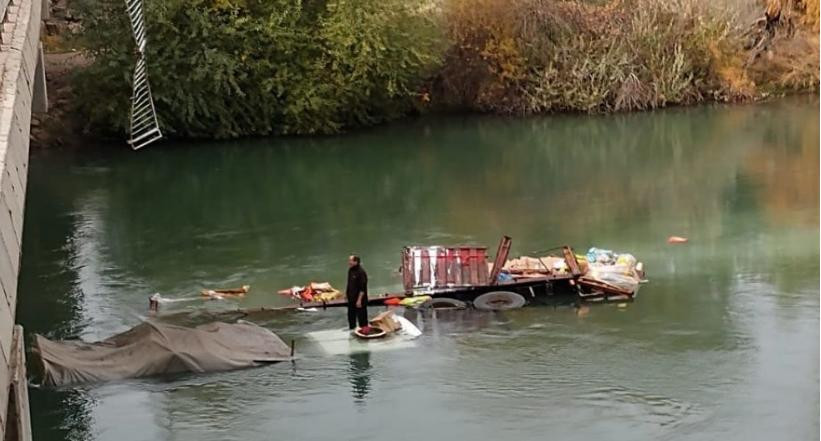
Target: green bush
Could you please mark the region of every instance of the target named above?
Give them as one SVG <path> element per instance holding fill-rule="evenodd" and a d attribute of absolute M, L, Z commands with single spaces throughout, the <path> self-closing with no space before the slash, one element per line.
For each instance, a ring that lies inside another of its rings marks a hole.
<path fill-rule="evenodd" d="M 173 136 L 227 138 L 248 135 L 333 133 L 347 128 L 378 123 L 406 113 L 415 105 L 419 88 L 440 64 L 444 47 L 439 25 L 422 0 L 330 0 L 326 1 L 274 0 L 146 0 L 146 18 L 149 38 L 147 56 L 151 84 L 162 129 Z M 89 129 L 119 134 L 127 130 L 131 76 L 134 60 L 134 45 L 122 0 L 81 0 L 76 7 L 84 27 L 78 43 L 89 52 L 93 63 L 77 75 L 76 84 L 79 112 L 87 118 Z"/>

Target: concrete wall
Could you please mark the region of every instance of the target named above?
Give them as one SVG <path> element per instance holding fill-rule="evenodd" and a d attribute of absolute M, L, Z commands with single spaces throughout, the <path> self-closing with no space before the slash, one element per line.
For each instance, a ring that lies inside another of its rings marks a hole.
<path fill-rule="evenodd" d="M 22 328 L 14 326 L 17 294 L 17 284 L 20 262 L 24 207 L 28 165 L 29 138 L 32 104 L 35 92 L 45 94 L 44 84 L 40 84 L 40 75 L 36 75 L 38 63 L 42 62 L 40 39 L 41 14 L 43 6 L 42 0 L 0 0 L 0 7 L 7 4 L 0 34 L 0 131 L 0 292 L 0 381 L 0 440 L 30 440 L 30 427 L 26 386 Z"/>

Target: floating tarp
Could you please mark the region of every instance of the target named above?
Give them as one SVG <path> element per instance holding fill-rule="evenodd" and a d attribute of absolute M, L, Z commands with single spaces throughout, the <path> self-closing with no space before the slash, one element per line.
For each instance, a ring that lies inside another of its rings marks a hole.
<path fill-rule="evenodd" d="M 148 321 L 129 330 L 98 342 L 90 343 L 79 341 L 53 341 L 36 334 L 35 353 L 41 361 L 44 372 L 44 384 L 59 386 L 63 385 L 107 381 L 185 372 L 203 373 L 253 367 L 261 364 L 291 360 L 290 347 L 271 331 L 247 322 L 232 324 L 216 322 L 190 328 Z"/>

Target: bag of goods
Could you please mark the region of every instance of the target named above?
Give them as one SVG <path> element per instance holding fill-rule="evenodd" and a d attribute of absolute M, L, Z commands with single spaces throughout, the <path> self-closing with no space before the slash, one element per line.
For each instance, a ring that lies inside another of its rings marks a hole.
<path fill-rule="evenodd" d="M 632 255 L 627 253 L 621 254 L 608 250 L 593 247 L 587 252 L 585 266 L 580 260 L 580 267 L 587 266 L 583 272 L 585 280 L 601 282 L 616 288 L 621 291 L 629 293 L 634 293 L 637 289 L 642 277 L 640 273 L 637 269 L 637 259 Z"/>
<path fill-rule="evenodd" d="M 278 291 L 279 294 L 286 295 L 297 301 L 304 302 L 313 302 L 311 301 L 327 302 L 339 299 L 343 296 L 339 291 L 335 289 L 327 282 L 311 282 L 303 286 L 294 286 L 291 288 Z"/>
<path fill-rule="evenodd" d="M 614 263 L 616 259 L 616 256 L 614 252 L 610 250 L 600 249 L 595 247 L 591 247 L 588 251 L 586 256 L 589 263 L 610 264 Z"/>
<path fill-rule="evenodd" d="M 407 297 L 401 300 L 400 303 L 401 306 L 412 307 L 420 306 L 421 305 L 433 297 L 426 295 L 416 296 Z"/>
<path fill-rule="evenodd" d="M 639 278 L 633 270 L 628 271 L 624 266 L 615 265 L 590 264 L 589 269 L 585 277 L 586 278 L 606 283 L 628 293 L 632 293 L 636 291 L 640 282 Z"/>
<path fill-rule="evenodd" d="M 632 271 L 635 269 L 637 262 L 636 258 L 630 254 L 619 254 L 614 265 L 623 267 L 630 271 Z"/>

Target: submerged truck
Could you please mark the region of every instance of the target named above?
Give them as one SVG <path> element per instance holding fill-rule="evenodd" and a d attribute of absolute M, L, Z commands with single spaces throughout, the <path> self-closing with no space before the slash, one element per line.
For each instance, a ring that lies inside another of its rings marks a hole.
<path fill-rule="evenodd" d="M 470 307 L 487 310 L 500 310 L 513 309 L 529 305 L 606 301 L 626 301 L 634 299 L 644 275 L 642 265 L 631 255 L 596 249 L 594 255 L 577 256 L 569 245 L 545 251 L 553 253 L 538 257 L 524 256 L 509 260 L 512 239 L 505 235 L 500 241 L 493 262 L 489 259 L 487 247 L 470 245 L 448 246 L 405 246 L 401 252 L 401 273 L 403 292 L 371 297 L 367 302 L 371 306 L 405 305 L 438 308 L 463 308 Z M 322 308 L 344 306 L 348 303 L 343 299 L 324 302 L 301 302 L 291 308 Z"/>
<path fill-rule="evenodd" d="M 597 254 L 593 262 L 576 255 L 569 245 L 550 250 L 555 253 L 539 257 L 525 256 L 508 260 L 512 239 L 506 235 L 500 241 L 493 263 L 489 262 L 486 247 L 466 246 L 410 246 L 403 249 L 401 255 L 402 265 L 401 270 L 405 296 L 431 296 L 429 307 L 454 307 L 471 306 L 481 309 L 511 309 L 533 304 L 553 304 L 569 301 L 631 300 L 636 294 L 642 277 L 641 266 L 631 255 L 616 255 L 611 252 Z M 620 260 L 616 256 L 626 256 Z"/>

